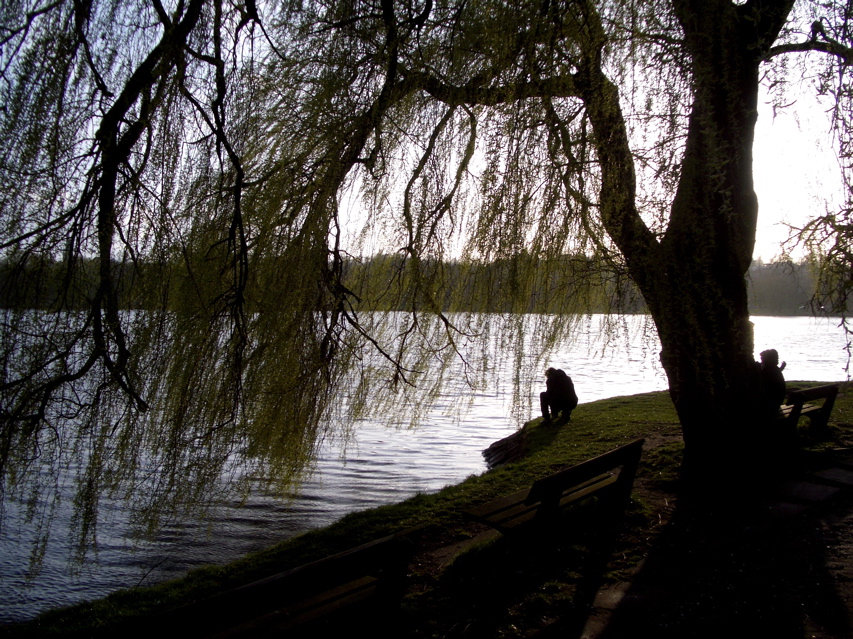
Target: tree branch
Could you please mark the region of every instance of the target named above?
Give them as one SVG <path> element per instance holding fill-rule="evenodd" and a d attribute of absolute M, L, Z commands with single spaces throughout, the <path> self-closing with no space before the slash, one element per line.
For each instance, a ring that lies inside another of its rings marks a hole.
<path fill-rule="evenodd" d="M 462 104 L 488 106 L 493 106 L 530 98 L 545 97 L 558 98 L 581 97 L 573 74 L 567 74 L 526 82 L 488 87 L 477 81 L 461 86 L 446 84 L 434 76 L 420 72 L 409 72 L 404 74 L 407 81 L 419 86 L 433 97 L 450 106 Z"/>
<path fill-rule="evenodd" d="M 853 64 L 853 48 L 844 45 L 828 37 L 826 41 L 811 40 L 804 42 L 783 44 L 771 48 L 761 60 L 766 61 L 773 57 L 789 53 L 816 51 L 825 53 L 836 56 L 845 64 Z"/>

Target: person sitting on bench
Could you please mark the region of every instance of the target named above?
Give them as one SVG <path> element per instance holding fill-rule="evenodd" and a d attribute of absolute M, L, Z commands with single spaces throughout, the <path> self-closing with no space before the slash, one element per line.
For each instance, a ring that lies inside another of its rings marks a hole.
<path fill-rule="evenodd" d="M 779 367 L 779 355 L 775 349 L 769 349 L 760 353 L 761 362 L 758 366 L 761 386 L 761 410 L 767 418 L 775 417 L 786 396 L 786 383 L 782 372 L 787 364 L 783 362 Z"/>
<path fill-rule="evenodd" d="M 553 417 L 556 423 L 564 424 L 568 422 L 572 412 L 578 404 L 578 399 L 571 378 L 561 369 L 548 368 L 545 373 L 546 381 L 546 391 L 540 393 L 540 404 L 544 423 L 550 423 Z M 561 412 L 562 416 L 557 420 Z"/>

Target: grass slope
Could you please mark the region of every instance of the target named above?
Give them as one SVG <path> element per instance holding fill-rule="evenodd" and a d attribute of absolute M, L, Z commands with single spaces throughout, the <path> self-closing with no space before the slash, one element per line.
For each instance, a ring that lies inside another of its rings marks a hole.
<path fill-rule="evenodd" d="M 0 628 L 0 636 L 19 637 L 110 632 L 110 628 L 236 587 L 395 532 L 421 525 L 420 549 L 412 566 L 396 637 L 522 637 L 560 627 L 584 618 L 594 592 L 601 584 L 629 579 L 672 520 L 681 450 L 680 427 L 667 393 L 661 392 L 608 399 L 578 406 L 569 424 L 561 427 L 541 426 L 538 419 L 525 425 L 526 455 L 521 459 L 430 495 L 418 495 L 400 503 L 351 514 L 325 529 L 312 531 L 225 566 L 213 566 L 191 572 L 186 577 L 152 587 L 124 590 L 95 601 L 45 613 L 32 622 Z M 632 504 L 608 552 L 609 564 L 592 566 L 596 555 L 589 550 L 602 531 L 584 528 L 583 520 L 557 536 L 523 543 L 499 537 L 471 545 L 484 530 L 461 516 L 462 509 L 527 486 L 535 479 L 594 456 L 639 437 L 647 438 Z M 805 464 L 836 449 L 853 445 L 853 393 L 845 387 L 839 395 L 831 422 L 832 440 L 818 443 L 802 437 Z"/>

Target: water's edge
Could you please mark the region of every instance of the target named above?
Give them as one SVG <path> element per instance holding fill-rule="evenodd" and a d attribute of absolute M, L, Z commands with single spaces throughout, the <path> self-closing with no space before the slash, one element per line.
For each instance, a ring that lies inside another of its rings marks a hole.
<path fill-rule="evenodd" d="M 27 578 L 28 557 L 34 533 L 25 522 L 10 519 L 0 535 L 0 622 L 24 621 L 44 610 L 102 597 L 121 588 L 150 584 L 181 576 L 195 567 L 224 563 L 265 548 L 310 529 L 325 527 L 349 512 L 401 501 L 419 492 L 430 493 L 487 469 L 482 450 L 516 432 L 516 425 L 508 417 L 513 396 L 509 372 L 493 387 L 474 391 L 471 409 L 464 415 L 449 412 L 440 402 L 416 430 L 389 429 L 380 423 L 360 423 L 344 450 L 331 442 L 322 452 L 316 471 L 294 501 L 284 502 L 274 495 L 254 493 L 243 503 L 224 504 L 205 521 L 186 521 L 163 530 L 154 540 L 138 542 L 119 519 L 101 524 L 96 558 L 73 575 L 68 559 L 70 551 L 59 533 L 48 548 L 42 572 L 32 580 Z M 627 343 L 611 345 L 603 353 L 592 324 L 587 335 L 553 357 L 554 364 L 567 370 L 574 380 L 581 402 L 666 389 L 666 382 L 657 360 L 658 343 L 636 327 L 626 331 Z M 788 363 L 787 378 L 834 382 L 847 376 L 843 333 L 834 322 L 802 318 L 755 318 L 756 352 L 774 346 Z M 531 400 L 529 415 L 535 417 L 537 410 Z"/>

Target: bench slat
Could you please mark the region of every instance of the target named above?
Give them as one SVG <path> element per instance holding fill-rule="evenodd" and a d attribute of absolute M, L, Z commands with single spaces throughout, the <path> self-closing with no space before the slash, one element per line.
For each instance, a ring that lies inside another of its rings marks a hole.
<path fill-rule="evenodd" d="M 381 581 L 377 577 L 366 576 L 288 606 L 279 609 L 213 635 L 208 639 L 231 639 L 236 637 L 265 635 L 273 632 L 278 633 L 321 618 L 340 610 L 367 600 L 375 595 Z"/>
<path fill-rule="evenodd" d="M 800 390 L 793 390 L 788 393 L 788 404 L 781 405 L 777 418 L 784 426 L 787 433 L 792 436 L 796 433 L 797 424 L 801 416 L 807 416 L 810 421 L 810 430 L 812 434 L 821 437 L 828 435 L 828 423 L 839 389 L 838 384 L 831 384 Z M 824 399 L 822 405 L 806 403 L 811 401 Z"/>
<path fill-rule="evenodd" d="M 798 402 L 806 402 L 818 399 L 827 399 L 831 398 L 834 400 L 839 390 L 839 386 L 835 384 L 830 384 L 806 389 L 789 391 L 789 401 L 794 404 L 794 400 Z"/>
<path fill-rule="evenodd" d="M 174 610 L 151 619 L 152 628 L 169 628 L 184 637 L 229 636 L 258 636 L 252 629 L 272 623 L 293 627 L 318 621 L 329 613 L 349 612 L 351 605 L 369 599 L 377 605 L 390 607 L 401 594 L 400 586 L 414 550 L 414 543 L 407 536 L 417 529 L 410 529 L 266 578 Z M 358 614 L 358 607 L 352 613 Z"/>
<path fill-rule="evenodd" d="M 536 481 L 531 488 L 531 493 L 527 499 L 543 500 L 548 498 L 543 495 L 557 491 L 562 492 L 562 487 L 580 483 L 591 477 L 608 472 L 622 465 L 631 474 L 636 472 L 644 440 L 640 439 L 581 463 L 558 472 Z M 630 482 L 633 483 L 633 475 Z"/>
<path fill-rule="evenodd" d="M 534 518 L 538 510 L 538 504 L 534 505 L 528 505 L 521 502 L 513 508 L 503 510 L 500 514 L 474 518 L 495 528 L 502 531 L 514 528 Z"/>
<path fill-rule="evenodd" d="M 524 503 L 531 489 L 527 488 L 482 504 L 466 510 L 465 513 L 479 519 L 487 519 L 499 516 L 503 513 L 517 507 L 519 503 Z"/>
<path fill-rule="evenodd" d="M 495 502 L 490 502 L 465 512 L 470 516 L 499 530 L 515 528 L 528 522 L 542 513 L 541 502 L 528 503 L 522 499 L 523 494 L 530 491 L 521 491 L 496 501 L 501 502 L 499 507 L 495 507 Z M 562 495 L 559 504 L 559 508 L 564 508 L 574 502 L 579 501 L 616 483 L 618 478 L 612 474 L 603 474 L 578 486 L 569 487 Z M 514 497 L 513 501 L 509 504 L 509 497 Z"/>
<path fill-rule="evenodd" d="M 592 496 L 627 497 L 630 492 L 642 449 L 643 440 L 636 441 L 572 467 L 563 470 L 534 482 L 530 489 L 518 491 L 490 501 L 464 511 L 467 516 L 487 524 L 504 533 L 521 527 L 533 521 L 548 520 L 571 504 Z"/>
<path fill-rule="evenodd" d="M 820 411 L 823 407 L 812 404 L 803 404 L 800 410 L 800 416 L 813 412 Z M 788 404 L 780 406 L 780 418 L 789 417 L 796 406 L 791 404 Z"/>
<path fill-rule="evenodd" d="M 614 474 L 606 474 L 597 478 L 592 482 L 576 490 L 572 490 L 563 494 L 563 496 L 559 503 L 559 507 L 564 507 L 570 504 L 583 499 L 586 497 L 602 491 L 608 487 L 616 485 L 619 477 Z"/>

